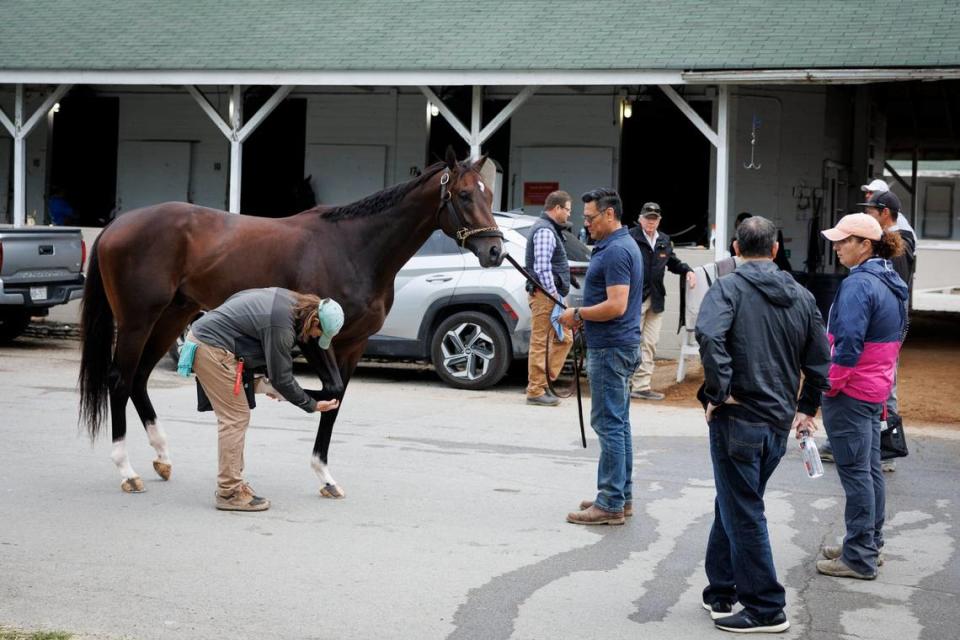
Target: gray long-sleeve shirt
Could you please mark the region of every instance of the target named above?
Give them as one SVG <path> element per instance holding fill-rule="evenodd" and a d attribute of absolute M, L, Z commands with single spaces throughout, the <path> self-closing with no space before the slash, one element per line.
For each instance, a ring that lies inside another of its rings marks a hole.
<path fill-rule="evenodd" d="M 197 339 L 208 345 L 222 348 L 244 359 L 245 367 L 256 368 L 266 365 L 268 376 L 273 387 L 288 401 L 308 412 L 315 412 L 316 403 L 299 385 L 294 378 L 292 368 L 292 351 L 297 337 L 292 312 L 295 300 L 290 290 L 280 288 L 249 289 L 236 293 L 220 306 L 193 323 L 191 331 Z"/>

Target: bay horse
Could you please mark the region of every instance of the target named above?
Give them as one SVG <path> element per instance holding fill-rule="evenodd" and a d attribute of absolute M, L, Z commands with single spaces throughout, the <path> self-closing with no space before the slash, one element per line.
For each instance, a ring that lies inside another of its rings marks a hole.
<path fill-rule="evenodd" d="M 299 346 L 323 383 L 325 398 L 341 399 L 370 336 L 379 331 L 393 303 L 395 275 L 438 227 L 476 255 L 483 267 L 499 266 L 503 259 L 502 236 L 491 213 L 492 193 L 479 174 L 485 158 L 475 162 L 459 162 L 449 149 L 445 161 L 428 167 L 421 176 L 344 206 L 319 206 L 285 218 L 270 219 L 235 214 L 185 203 L 164 203 L 125 213 L 107 226 L 93 245 L 82 305 L 82 353 L 79 376 L 80 416 L 92 440 L 96 438 L 109 410 L 112 420 L 112 460 L 123 477 L 121 488 L 128 492 L 144 491 L 143 481 L 132 467 L 126 449 L 126 402 L 131 398 L 157 456 L 153 469 L 166 481 L 173 470 L 167 442 L 146 388 L 151 372 L 186 326 L 200 311 L 213 309 L 240 290 L 276 286 L 338 300 L 347 320 L 328 351 L 320 350 L 314 341 Z M 321 496 L 344 497 L 344 491 L 334 480 L 328 465 L 329 443 L 339 410 L 322 413 L 310 463 L 322 482 Z"/>

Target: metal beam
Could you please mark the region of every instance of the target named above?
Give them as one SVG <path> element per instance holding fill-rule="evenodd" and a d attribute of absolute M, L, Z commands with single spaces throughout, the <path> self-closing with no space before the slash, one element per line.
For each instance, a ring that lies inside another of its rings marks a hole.
<path fill-rule="evenodd" d="M 481 143 L 480 140 L 480 133 L 482 113 L 482 95 L 483 91 L 481 86 L 473 86 L 472 91 L 471 125 L 470 140 L 470 159 L 476 161 L 480 156 Z"/>
<path fill-rule="evenodd" d="M 487 140 L 511 117 L 513 113 L 533 95 L 540 87 L 536 85 L 526 87 L 516 96 L 481 130 L 479 135 L 481 144 Z"/>
<path fill-rule="evenodd" d="M 220 115 L 215 107 L 210 103 L 208 99 L 197 87 L 190 85 L 185 85 L 186 90 L 192 95 L 198 104 L 223 134 L 226 138 L 231 139 L 233 132 Z"/>
<path fill-rule="evenodd" d="M 16 137 L 16 129 L 13 123 L 0 106 L 0 122 L 3 126 L 8 132 L 11 137 Z"/>
<path fill-rule="evenodd" d="M 36 125 L 53 107 L 66 92 L 73 86 L 69 84 L 62 84 L 55 89 L 44 101 L 40 107 L 36 110 L 27 122 L 20 127 L 20 135 L 25 137 L 31 132 Z"/>
<path fill-rule="evenodd" d="M 453 113 L 428 86 L 420 86 L 420 90 L 432 104 L 436 105 L 440 113 L 448 122 L 455 131 L 459 135 L 469 144 L 471 143 L 471 134 Z"/>
<path fill-rule="evenodd" d="M 885 161 L 884 164 L 885 169 L 889 171 L 896 181 L 900 183 L 909 194 L 913 195 L 915 190 L 911 184 L 907 183 L 905 179 L 890 165 L 888 161 Z M 916 178 L 914 173 L 914 186 Z"/>
<path fill-rule="evenodd" d="M 232 128 L 231 145 L 229 195 L 228 210 L 232 213 L 240 214 L 240 207 L 242 172 L 242 141 L 239 135 L 240 128 L 243 121 L 243 112 L 242 93 L 240 85 L 234 85 L 231 93 L 230 106 L 230 123 Z"/>
<path fill-rule="evenodd" d="M 286 85 L 280 87 L 241 128 L 238 132 L 239 141 L 244 142 L 249 136 L 275 109 L 290 93 L 294 89 L 294 85 Z"/>
<path fill-rule="evenodd" d="M 719 147 L 719 142 L 718 135 L 690 106 L 670 85 L 657 85 L 665 94 L 680 110 L 702 133 L 714 147 Z"/>
<path fill-rule="evenodd" d="M 715 241 L 715 255 L 717 260 L 725 258 L 728 223 L 729 138 L 729 88 L 721 84 L 718 88 L 718 113 L 716 150 L 717 154 L 715 191 L 716 195 L 715 216 L 716 231 L 714 235 Z"/>

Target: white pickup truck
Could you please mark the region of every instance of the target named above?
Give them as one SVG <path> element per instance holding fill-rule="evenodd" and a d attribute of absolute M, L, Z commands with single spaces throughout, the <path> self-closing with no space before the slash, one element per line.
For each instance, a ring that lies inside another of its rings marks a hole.
<path fill-rule="evenodd" d="M 0 226 L 0 343 L 9 342 L 22 333 L 34 316 L 47 316 L 50 307 L 81 298 L 84 286 L 83 265 L 86 258 L 86 247 L 79 229 L 52 227 L 13 228 Z"/>

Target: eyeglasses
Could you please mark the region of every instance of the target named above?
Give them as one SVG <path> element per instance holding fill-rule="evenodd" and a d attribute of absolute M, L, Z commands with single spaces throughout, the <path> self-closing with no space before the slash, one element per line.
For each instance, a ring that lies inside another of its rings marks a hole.
<path fill-rule="evenodd" d="M 653 213 L 660 214 L 661 210 L 658 208 L 644 208 L 642 214 L 643 215 L 645 215 L 649 213 Z"/>
<path fill-rule="evenodd" d="M 588 224 L 592 224 L 595 219 L 606 213 L 606 209 L 595 214 L 591 215 L 584 213 L 584 221 Z"/>

